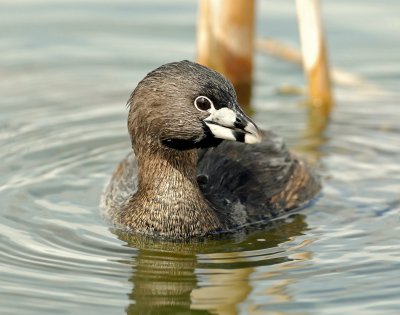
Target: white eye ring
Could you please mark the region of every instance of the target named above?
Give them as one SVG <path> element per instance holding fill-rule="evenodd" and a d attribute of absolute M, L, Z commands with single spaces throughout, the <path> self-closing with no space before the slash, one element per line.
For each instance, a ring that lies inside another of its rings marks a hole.
<path fill-rule="evenodd" d="M 198 96 L 194 101 L 194 106 L 195 106 L 197 110 L 204 112 L 204 111 L 208 111 L 213 108 L 214 108 L 213 102 L 207 97 L 205 96 Z"/>

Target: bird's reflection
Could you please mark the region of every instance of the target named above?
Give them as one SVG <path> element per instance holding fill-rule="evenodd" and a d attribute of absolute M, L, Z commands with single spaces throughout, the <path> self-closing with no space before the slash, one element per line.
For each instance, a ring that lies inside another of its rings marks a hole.
<path fill-rule="evenodd" d="M 263 266 L 283 263 L 291 259 L 288 254 L 276 246 L 304 233 L 307 228 L 303 215 L 295 214 L 288 218 L 273 222 L 268 228 L 264 227 L 258 231 L 238 233 L 230 236 L 209 238 L 202 241 L 194 241 L 190 243 L 176 243 L 151 239 L 119 231 L 115 231 L 118 237 L 130 246 L 138 249 L 137 255 L 132 258 L 132 275 L 129 280 L 132 284 L 132 290 L 129 296 L 131 303 L 126 310 L 128 314 L 236 314 L 238 304 L 244 301 L 252 290 L 249 278 L 257 266 Z"/>

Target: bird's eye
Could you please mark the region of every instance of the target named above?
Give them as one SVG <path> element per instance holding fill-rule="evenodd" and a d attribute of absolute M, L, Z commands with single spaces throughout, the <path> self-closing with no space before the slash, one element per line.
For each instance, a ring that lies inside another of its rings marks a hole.
<path fill-rule="evenodd" d="M 205 96 L 199 96 L 195 99 L 194 103 L 195 107 L 200 111 L 206 111 L 213 107 L 213 104 L 211 100 Z"/>

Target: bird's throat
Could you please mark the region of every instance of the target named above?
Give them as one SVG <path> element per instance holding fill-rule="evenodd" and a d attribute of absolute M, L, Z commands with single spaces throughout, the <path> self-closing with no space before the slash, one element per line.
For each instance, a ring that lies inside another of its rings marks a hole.
<path fill-rule="evenodd" d="M 132 229 L 139 232 L 149 232 L 166 237 L 199 236 L 215 231 L 222 228 L 221 223 L 211 205 L 203 196 L 197 183 L 197 150 L 175 150 L 168 147 L 161 150 L 156 150 L 154 154 L 148 150 L 147 152 L 138 152 L 139 179 L 137 192 L 130 201 L 130 208 L 129 215 Z"/>

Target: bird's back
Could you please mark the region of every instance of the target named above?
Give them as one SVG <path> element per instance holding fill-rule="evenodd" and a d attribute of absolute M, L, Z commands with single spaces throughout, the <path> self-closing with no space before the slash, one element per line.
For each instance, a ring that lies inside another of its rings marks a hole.
<path fill-rule="evenodd" d="M 282 139 L 271 132 L 265 132 L 261 144 L 246 145 L 236 142 L 226 141 L 215 148 L 201 150 L 198 163 L 199 184 L 204 195 L 215 207 L 222 218 L 232 227 L 245 225 L 257 222 L 261 222 L 284 214 L 288 211 L 302 206 L 314 198 L 320 189 L 319 178 L 303 161 L 299 160 L 287 150 Z"/>

